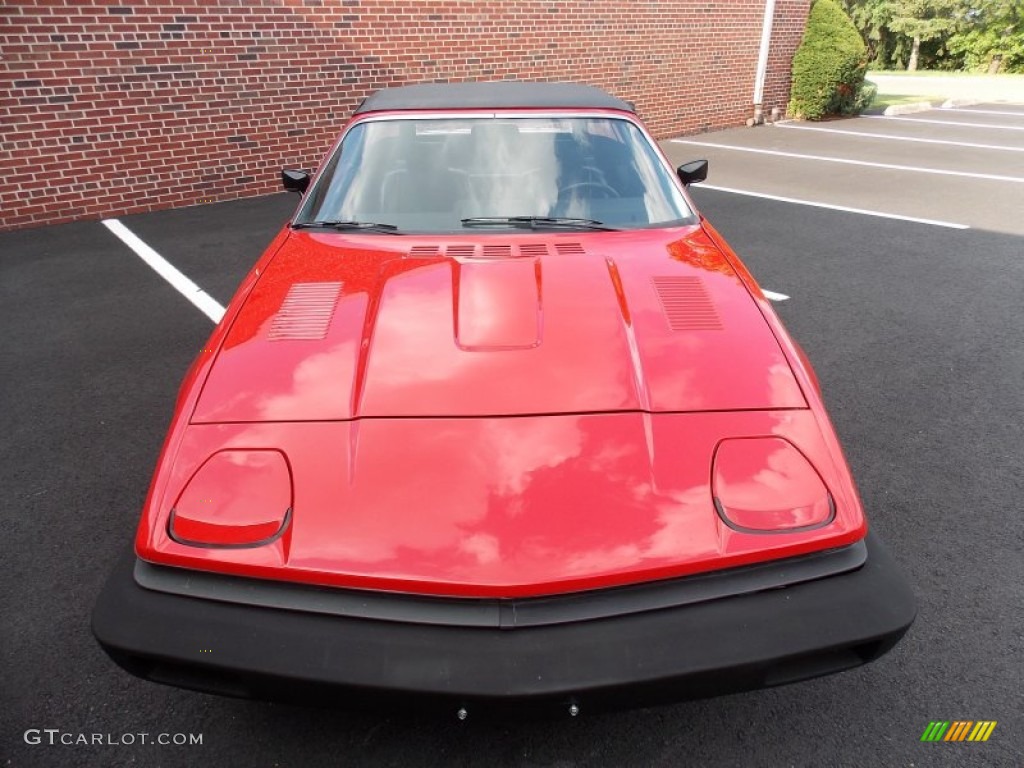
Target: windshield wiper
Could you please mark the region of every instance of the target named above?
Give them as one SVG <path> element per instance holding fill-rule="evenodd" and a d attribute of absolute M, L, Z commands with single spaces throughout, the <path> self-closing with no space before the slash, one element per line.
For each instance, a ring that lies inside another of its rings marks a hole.
<path fill-rule="evenodd" d="M 614 227 L 606 226 L 603 222 L 591 219 L 581 218 L 530 216 L 512 216 L 508 217 L 472 217 L 460 219 L 464 227 L 491 226 L 509 226 L 535 229 L 548 228 L 565 228 L 616 231 Z"/>
<path fill-rule="evenodd" d="M 391 234 L 399 234 L 397 225 L 382 223 L 347 220 L 319 220 L 321 221 L 301 222 L 292 225 L 292 229 L 325 228 L 330 228 L 338 230 L 356 230 L 373 231 Z"/>

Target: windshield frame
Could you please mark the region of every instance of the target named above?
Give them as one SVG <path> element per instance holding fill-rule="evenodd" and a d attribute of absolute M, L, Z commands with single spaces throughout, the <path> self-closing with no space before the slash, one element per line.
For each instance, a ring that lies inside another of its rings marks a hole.
<path fill-rule="evenodd" d="M 368 123 L 388 121 L 515 118 L 522 119 L 562 119 L 585 118 L 623 121 L 633 126 L 653 157 L 680 192 L 680 200 L 685 206 L 687 215 L 681 218 L 649 224 L 626 227 L 616 227 L 616 231 L 623 231 L 680 228 L 699 223 L 699 215 L 686 189 L 678 180 L 676 172 L 660 148 L 634 114 L 605 109 L 585 109 L 569 110 L 524 108 L 493 110 L 462 109 L 418 111 L 371 112 L 358 115 L 351 119 L 320 166 L 289 224 L 290 228 L 311 223 L 315 220 L 309 215 L 317 192 L 322 185 L 329 184 L 334 175 L 326 171 L 337 167 L 346 138 L 355 127 Z M 448 236 L 469 234 L 466 230 L 438 231 L 419 231 L 402 229 L 398 233 L 419 236 Z M 474 235 L 507 234 L 507 228 L 497 227 L 471 230 Z M 519 233 L 528 232 L 543 234 L 567 230 L 529 230 L 517 229 Z M 381 234 L 368 230 L 357 234 Z"/>

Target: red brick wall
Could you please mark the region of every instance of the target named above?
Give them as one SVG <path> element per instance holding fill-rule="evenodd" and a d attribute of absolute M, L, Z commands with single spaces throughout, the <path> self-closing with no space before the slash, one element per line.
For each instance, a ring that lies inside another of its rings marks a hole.
<path fill-rule="evenodd" d="M 741 125 L 750 114 L 764 0 L 441 0 L 208 0 L 176 3 L 121 0 L 2 0 L 0 14 L 0 152 L 5 180 L 0 190 L 0 229 L 129 213 L 276 191 L 280 166 L 315 166 L 358 101 L 375 88 L 419 81 L 514 78 L 582 81 L 634 101 L 649 127 L 660 137 Z M 801 36 L 810 0 L 779 0 L 764 105 L 786 107 L 791 57 Z"/>

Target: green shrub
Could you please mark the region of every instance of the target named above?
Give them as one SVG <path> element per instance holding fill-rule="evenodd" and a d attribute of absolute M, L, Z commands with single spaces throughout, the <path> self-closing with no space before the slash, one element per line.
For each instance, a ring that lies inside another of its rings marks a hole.
<path fill-rule="evenodd" d="M 865 80 L 859 92 L 854 104 L 854 113 L 858 114 L 870 107 L 878 91 L 877 85 L 869 81 Z"/>
<path fill-rule="evenodd" d="M 794 117 L 816 120 L 831 114 L 855 114 L 865 106 L 862 94 L 867 66 L 867 54 L 866 47 L 854 24 L 835 0 L 814 0 L 803 39 L 794 56 L 791 100 L 787 113 Z"/>

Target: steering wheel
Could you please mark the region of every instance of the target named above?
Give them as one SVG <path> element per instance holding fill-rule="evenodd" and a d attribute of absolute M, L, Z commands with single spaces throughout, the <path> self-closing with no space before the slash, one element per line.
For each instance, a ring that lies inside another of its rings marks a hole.
<path fill-rule="evenodd" d="M 560 189 L 559 194 L 571 193 L 578 189 L 589 188 L 599 190 L 604 193 L 601 197 L 608 198 L 618 198 L 622 196 L 618 191 L 606 183 L 597 181 L 584 181 L 570 184 Z"/>

